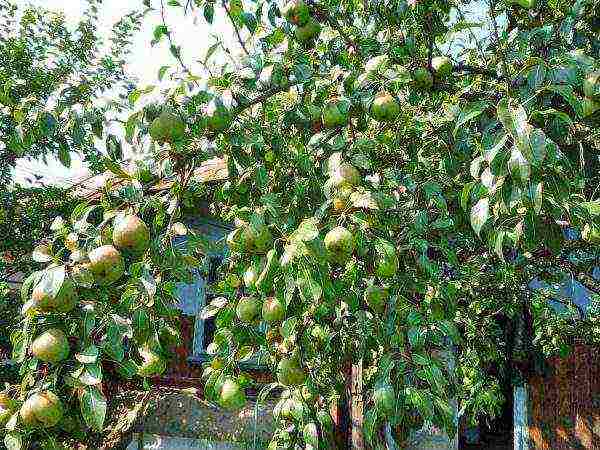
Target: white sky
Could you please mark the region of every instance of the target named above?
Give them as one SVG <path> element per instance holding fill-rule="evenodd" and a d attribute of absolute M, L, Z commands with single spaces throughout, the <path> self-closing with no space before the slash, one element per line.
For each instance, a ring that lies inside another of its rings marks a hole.
<path fill-rule="evenodd" d="M 223 17 L 215 15 L 215 25 L 209 30 L 200 10 L 186 16 L 172 7 L 167 7 L 167 22 L 172 32 L 175 43 L 182 46 L 184 60 L 194 73 L 200 73 L 200 69 L 194 70 L 199 66 L 193 62 L 204 56 L 208 48 L 214 41 L 208 31 L 227 30 Z M 138 79 L 141 86 L 157 83 L 158 70 L 164 65 L 175 65 L 175 60 L 171 55 L 165 42 L 151 48 L 150 43 L 155 26 L 160 23 L 160 16 L 157 10 L 148 14 L 144 20 L 142 30 L 134 36 L 133 50 L 126 68 L 128 74 Z M 71 153 L 72 161 L 71 169 L 66 169 L 57 160 L 49 161 L 48 166 L 42 162 L 18 161 L 14 179 L 16 183 L 29 184 L 26 180 L 33 173 L 44 176 L 43 182 L 69 185 L 71 179 L 81 177 L 86 171 L 81 162 L 74 153 Z M 142 0 L 104 0 L 100 18 L 100 34 L 105 37 L 109 35 L 113 24 L 124 15 L 137 8 L 143 8 Z M 44 7 L 51 10 L 62 11 L 69 23 L 77 23 L 85 9 L 86 2 L 81 0 L 16 0 L 19 6 L 31 5 Z M 233 33 L 226 32 L 222 39 L 231 47 L 235 48 Z M 160 4 L 158 0 L 153 0 L 152 5 L 156 6 Z"/>

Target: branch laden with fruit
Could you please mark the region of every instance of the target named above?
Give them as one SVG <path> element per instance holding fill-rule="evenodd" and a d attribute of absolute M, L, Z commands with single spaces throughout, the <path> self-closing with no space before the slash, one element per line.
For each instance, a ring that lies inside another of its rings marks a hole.
<path fill-rule="evenodd" d="M 6 406 L 10 436 L 36 436 L 40 427 L 58 433 L 65 417 L 76 417 L 76 400 L 88 427 L 101 427 L 104 410 L 100 368 L 148 378 L 165 370 L 165 336 L 173 318 L 174 284 L 196 266 L 202 236 L 188 236 L 188 254 L 171 245 L 174 225 L 201 196 L 211 214 L 236 226 L 226 240 L 229 252 L 213 289 L 221 295 L 204 309 L 204 318 L 214 316 L 217 329 L 207 351 L 214 357 L 204 370 L 205 396 L 228 409 L 240 409 L 247 401 L 245 388 L 254 383 L 238 363 L 257 360 L 271 369 L 275 382 L 263 390 L 284 389 L 275 409 L 278 427 L 269 448 L 332 448 L 337 446 L 330 409 L 346 397 L 349 366 L 363 365 L 364 437 L 376 449 L 393 439 L 404 442 L 427 421 L 455 433 L 454 398 L 473 419 L 497 412 L 503 398 L 498 385 L 518 370 L 526 377 L 534 354 L 563 353 L 570 346 L 551 317 L 548 302 L 525 288 L 533 277 L 551 280 L 588 273 L 597 262 L 600 201 L 596 200 L 598 135 L 598 71 L 600 59 L 593 0 L 571 4 L 477 3 L 485 18 L 477 24 L 461 19 L 469 5 L 443 1 L 359 3 L 293 1 L 282 8 L 273 3 L 227 2 L 226 17 L 233 23 L 243 56 L 238 57 L 217 40 L 202 63 L 211 71 L 204 85 L 181 62 L 185 52 L 174 46 L 176 37 L 165 22 L 154 31 L 155 41 L 167 36 L 181 68 L 161 68 L 160 79 L 169 73 L 175 86 L 163 92 L 164 104 L 136 105 L 153 88 L 137 90 L 129 95 L 133 112 L 125 124 L 127 142 L 148 151 L 161 175 L 175 181 L 168 195 L 151 190 L 153 176 L 133 175 L 115 159 L 106 164 L 125 184 L 116 194 L 109 191 L 101 206 L 77 210 L 72 222 L 55 225 L 55 246 L 37 253 L 48 254 L 49 269 L 32 275 L 25 287 L 25 320 L 14 341 L 24 380 L 21 388 L 9 388 Z M 193 172 L 215 156 L 226 160 L 229 178 L 217 187 L 194 181 Z M 210 24 L 216 3 L 193 2 Z M 582 239 L 565 238 L 565 232 L 580 230 Z M 591 317 L 587 337 L 595 339 Z"/>

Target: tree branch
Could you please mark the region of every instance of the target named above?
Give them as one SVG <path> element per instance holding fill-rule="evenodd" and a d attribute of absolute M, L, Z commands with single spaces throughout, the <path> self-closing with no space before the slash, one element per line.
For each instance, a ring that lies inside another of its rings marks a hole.
<path fill-rule="evenodd" d="M 307 2 L 311 6 L 331 27 L 337 31 L 346 42 L 350 46 L 358 53 L 359 51 L 359 47 L 355 41 L 345 32 L 339 22 L 333 17 L 329 14 L 327 10 L 321 7 L 313 2 Z"/>
<path fill-rule="evenodd" d="M 495 71 L 484 68 L 469 65 L 460 63 L 454 67 L 453 72 L 464 72 L 483 75 L 500 80 L 504 80 L 505 76 L 499 74 Z"/>
<path fill-rule="evenodd" d="M 246 102 L 239 105 L 237 109 L 237 113 L 239 113 L 246 109 L 264 101 L 277 94 L 289 90 L 293 86 L 299 84 L 299 81 L 294 83 L 288 83 L 280 87 L 274 88 L 264 92 L 264 93 Z"/>
<path fill-rule="evenodd" d="M 230 10 L 227 5 L 225 0 L 222 3 L 222 4 L 231 23 L 235 31 L 238 41 L 242 48 L 245 54 L 250 58 L 250 54 L 242 38 L 239 30 L 231 14 Z"/>
<path fill-rule="evenodd" d="M 161 6 L 161 18 L 162 24 L 166 30 L 166 34 L 171 48 L 171 52 L 175 57 L 184 71 L 191 79 L 194 84 L 199 88 L 200 86 L 194 75 L 184 62 L 181 56 L 179 49 L 175 45 L 172 39 L 170 29 L 167 27 L 165 15 L 164 0 L 160 0 Z"/>

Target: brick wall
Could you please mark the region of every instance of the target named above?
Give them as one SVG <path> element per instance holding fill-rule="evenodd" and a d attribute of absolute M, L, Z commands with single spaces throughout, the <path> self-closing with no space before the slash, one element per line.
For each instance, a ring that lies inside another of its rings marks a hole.
<path fill-rule="evenodd" d="M 529 428 L 530 450 L 600 450 L 600 351 L 592 346 L 577 345 L 569 358 L 553 358 L 548 362 L 553 369 L 552 375 L 529 379 Z"/>

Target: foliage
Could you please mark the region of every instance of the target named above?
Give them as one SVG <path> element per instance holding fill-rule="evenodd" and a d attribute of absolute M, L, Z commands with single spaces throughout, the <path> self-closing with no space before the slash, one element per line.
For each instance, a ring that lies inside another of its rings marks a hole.
<path fill-rule="evenodd" d="M 24 290 L 26 305 L 22 329 L 14 338 L 23 376 L 22 388 L 11 391 L 21 402 L 33 393 L 52 389 L 63 399 L 70 417 L 82 416 L 77 429 L 100 429 L 105 411 L 101 375 L 114 366 L 122 376 L 157 374 L 162 370 L 176 281 L 184 279 L 207 251 L 205 240 L 179 222 L 192 186 L 210 202 L 210 212 L 237 226 L 227 239 L 230 253 L 216 288 L 222 295 L 205 308 L 204 317 L 216 316 L 217 331 L 208 349 L 215 357 L 205 370 L 205 395 L 227 407 L 240 407 L 251 378 L 239 370 L 238 362 L 257 357 L 273 369 L 277 381 L 266 389 L 285 388 L 275 411 L 279 426 L 269 448 L 334 448 L 329 405 L 346 395 L 348 368 L 361 363 L 364 369 L 365 437 L 372 445 L 382 447 L 386 428 L 399 443 L 427 421 L 454 433 L 453 397 L 472 418 L 496 412 L 503 398 L 498 384 L 508 376 L 516 382 L 535 369 L 534 356 L 565 352 L 576 337 L 598 342 L 597 313 L 564 329 L 565 320 L 552 313 L 548 290 L 534 294 L 527 285 L 535 277 L 551 283 L 571 275 L 598 292 L 589 270 L 596 264 L 600 210 L 597 198 L 598 99 L 583 96 L 583 80 L 600 67 L 595 1 L 462 4 L 446 1 L 362 3 L 297 0 L 286 8 L 286 21 L 275 3 L 160 2 L 161 14 L 167 6 L 199 13 L 211 24 L 217 7 L 222 7 L 240 45 L 238 56 L 217 39 L 203 60 L 206 77 L 193 76 L 166 22 L 154 29 L 153 42 L 167 40 L 179 66 L 161 68 L 159 78 L 171 77 L 173 87 L 164 91 L 165 104 L 140 106 L 143 98 L 157 88 L 137 89 L 128 97 L 134 110 L 124 126 L 128 142 L 152 154 L 161 176 L 174 180 L 169 193 L 157 192 L 140 172 L 132 173 L 115 158 L 107 166 L 124 183 L 106 193 L 101 205 L 78 206 L 70 219 L 55 227 L 52 247 L 39 250 L 50 265 L 30 277 Z M 148 226 L 151 244 L 144 252 L 123 251 L 124 265 L 112 248 L 102 248 L 115 264 L 98 266 L 96 247 L 111 244 L 111 228 L 124 212 L 137 214 Z M 33 337 L 59 322 L 72 339 L 72 359 L 45 366 L 25 353 Z M 226 159 L 230 177 L 215 190 L 197 188 L 193 171 L 214 155 Z M 40 313 L 39 295 L 65 299 L 71 288 L 64 283 L 74 283 L 79 301 L 73 311 Z M 284 320 L 260 324 L 265 299 L 274 297 L 284 307 Z M 312 18 L 322 26 L 314 36 L 298 41 L 296 29 Z M 23 426 L 16 413 L 8 424 L 12 436 L 44 436 Z M 107 267 L 125 268 L 125 275 L 106 287 Z M 452 71 L 435 61 L 442 54 L 451 57 Z M 187 235 L 185 247 L 172 246 L 173 235 Z M 479 11 L 481 22 L 468 22 L 469 8 Z M 364 296 L 375 288 L 381 297 L 375 302 Z M 386 98 L 372 108 L 373 98 Z"/>
<path fill-rule="evenodd" d="M 12 0 L 1 0 L 0 5 L 0 178 L 4 184 L 10 180 L 11 170 L 18 158 L 56 157 L 66 166 L 70 166 L 72 151 L 87 159 L 93 169 L 100 170 L 102 165 L 94 140 L 102 138 L 106 115 L 116 105 L 102 105 L 98 100 L 100 95 L 110 89 L 116 93 L 129 82 L 124 72 L 124 59 L 128 54 L 131 35 L 139 27 L 140 17 L 136 12 L 128 15 L 115 25 L 108 43 L 97 35 L 98 15 L 101 2 L 90 0 L 82 21 L 72 30 L 62 15 L 42 8 L 30 8 L 20 11 Z"/>
<path fill-rule="evenodd" d="M 16 274 L 26 274 L 41 267 L 31 256 L 35 245 L 40 243 L 48 236 L 52 222 L 58 216 L 70 214 L 74 200 L 66 189 L 54 187 L 27 188 L 16 186 L 8 190 L 0 190 L 0 280 L 6 281 Z"/>

